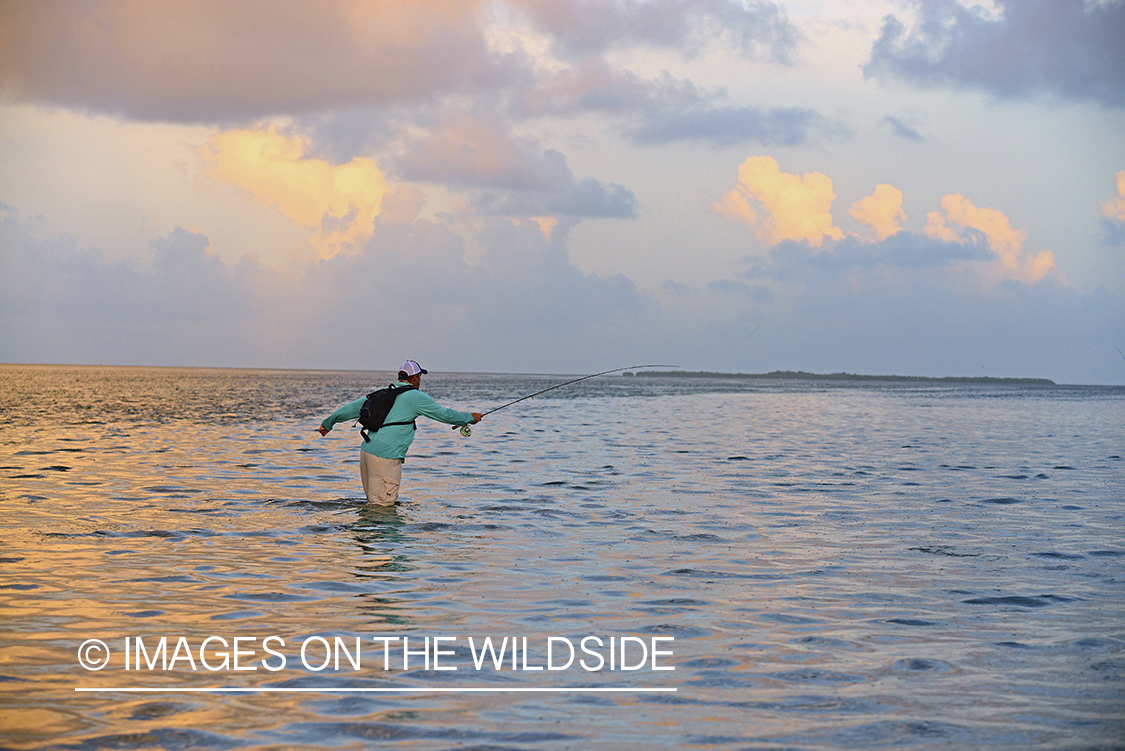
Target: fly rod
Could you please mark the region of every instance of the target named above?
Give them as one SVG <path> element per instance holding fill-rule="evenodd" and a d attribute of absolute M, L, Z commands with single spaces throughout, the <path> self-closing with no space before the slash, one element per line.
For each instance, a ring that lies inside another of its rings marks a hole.
<path fill-rule="evenodd" d="M 668 365 L 656 365 L 651 364 L 620 367 L 584 376 L 567 381 L 519 398 L 483 413 L 482 417 L 523 401 L 559 388 L 603 375 L 626 370 L 656 367 L 677 367 Z M 452 430 L 460 430 L 463 437 L 470 437 L 472 433 L 470 425 L 453 425 Z"/>

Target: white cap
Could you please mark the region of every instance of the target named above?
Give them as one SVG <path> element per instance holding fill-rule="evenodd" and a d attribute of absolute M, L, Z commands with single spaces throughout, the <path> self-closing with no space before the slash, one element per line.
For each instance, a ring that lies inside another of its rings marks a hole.
<path fill-rule="evenodd" d="M 410 360 L 406 360 L 400 368 L 400 372 L 405 372 L 409 376 L 413 376 L 419 374 L 426 374 L 429 372 L 421 367 L 416 361 Z"/>

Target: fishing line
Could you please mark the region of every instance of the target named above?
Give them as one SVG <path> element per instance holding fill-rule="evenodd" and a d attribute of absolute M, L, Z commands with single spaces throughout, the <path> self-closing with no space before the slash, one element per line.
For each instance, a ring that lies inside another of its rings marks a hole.
<path fill-rule="evenodd" d="M 649 364 L 647 365 L 638 365 L 616 368 L 576 378 L 524 396 L 482 413 L 482 417 L 523 401 L 559 388 L 603 375 L 627 370 L 657 367 L 678 367 L 673 365 L 665 365 Z M 471 437 L 472 432 L 469 425 L 453 425 L 452 430 L 460 430 L 462 437 Z"/>

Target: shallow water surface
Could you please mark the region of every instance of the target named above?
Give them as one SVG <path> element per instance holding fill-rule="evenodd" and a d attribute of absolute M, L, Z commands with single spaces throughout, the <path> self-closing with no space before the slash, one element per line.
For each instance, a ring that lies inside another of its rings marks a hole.
<path fill-rule="evenodd" d="M 194 748 L 625 749 L 1122 748 L 1125 735 L 1124 461 L 1125 390 L 1118 388 L 809 383 L 616 376 L 587 381 L 490 415 L 468 439 L 423 418 L 404 472 L 403 504 L 390 512 L 365 509 L 357 475 L 358 438 L 343 426 L 321 439 L 314 428 L 335 407 L 387 382 L 390 374 L 0 366 L 0 745 L 12 748 L 102 749 Z M 567 378 L 434 374 L 422 386 L 447 407 L 484 410 Z"/>

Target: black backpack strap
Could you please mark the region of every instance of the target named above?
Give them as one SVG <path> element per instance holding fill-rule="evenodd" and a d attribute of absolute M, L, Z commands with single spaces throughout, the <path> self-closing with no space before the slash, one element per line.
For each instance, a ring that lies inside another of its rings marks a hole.
<path fill-rule="evenodd" d="M 395 425 L 412 425 L 415 432 L 417 428 L 415 419 L 410 421 L 384 422 L 379 428 Z M 391 387 L 395 388 L 396 396 L 406 391 L 415 390 L 419 390 L 413 385 L 400 388 L 391 383 Z M 366 428 L 361 428 L 360 433 L 365 443 L 370 442 L 370 438 Z M 368 397 L 372 396 L 369 393 Z"/>

